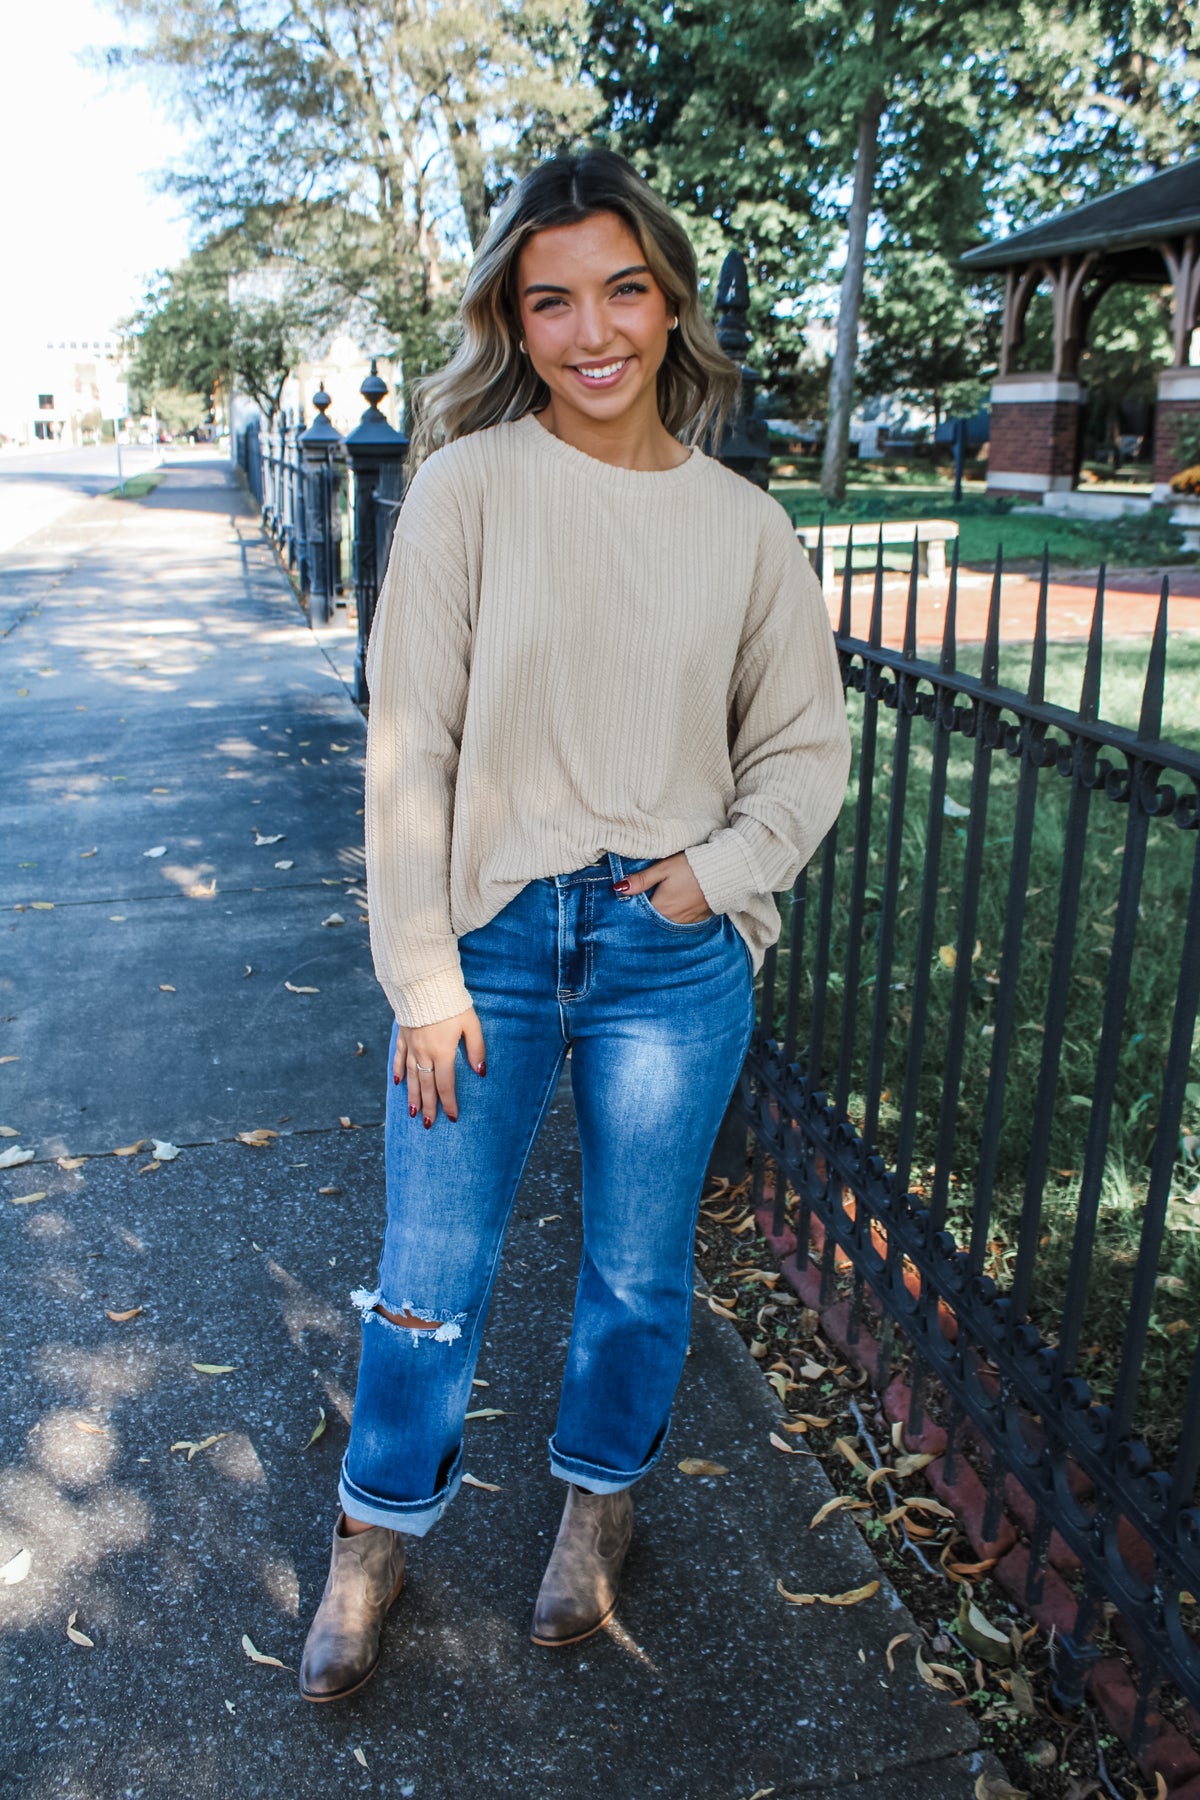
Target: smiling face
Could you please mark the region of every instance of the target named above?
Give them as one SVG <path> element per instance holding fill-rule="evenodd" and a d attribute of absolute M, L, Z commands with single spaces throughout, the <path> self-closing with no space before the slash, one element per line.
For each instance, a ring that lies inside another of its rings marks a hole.
<path fill-rule="evenodd" d="M 645 264 L 639 241 L 623 220 L 611 212 L 598 212 L 579 222 L 535 232 L 521 248 L 517 268 L 521 328 L 531 363 L 552 393 L 547 421 L 556 429 L 576 423 L 586 428 L 613 424 L 654 426 L 658 421 L 656 375 L 666 352 L 674 308 Z"/>

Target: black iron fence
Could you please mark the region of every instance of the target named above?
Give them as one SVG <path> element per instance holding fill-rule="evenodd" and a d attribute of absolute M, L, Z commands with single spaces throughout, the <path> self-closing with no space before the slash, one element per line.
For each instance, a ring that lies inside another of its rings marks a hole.
<path fill-rule="evenodd" d="M 361 391 L 368 404 L 360 422 L 344 439 L 327 417 L 331 396 L 320 390 L 312 399 L 318 415 L 306 429 L 302 413 L 283 413 L 273 425 L 255 418 L 238 435 L 235 456 L 261 509 L 263 522 L 288 568 L 296 571 L 311 625 L 318 628 L 335 622 L 335 610 L 347 580 L 343 512 L 349 517 L 349 579 L 355 594 L 357 641 L 354 699 L 366 704 L 365 658 L 377 595 L 390 550 L 392 532 L 403 493 L 407 440 L 387 423 L 378 405 L 388 391 L 373 362 Z"/>
<path fill-rule="evenodd" d="M 878 562 L 868 638 L 852 636 L 847 574 L 836 643 L 859 748 L 849 801 L 818 856 L 781 902 L 784 932 L 763 966 L 758 1026 L 737 1099 L 749 1140 L 755 1201 L 774 1183 L 777 1230 L 789 1215 L 801 1266 L 819 1262 L 823 1304 L 845 1287 L 851 1330 L 886 1383 L 899 1328 L 912 1364 L 913 1427 L 932 1404 L 948 1429 L 948 1468 L 967 1438 L 986 1448 L 988 1507 L 983 1537 L 996 1535 L 1006 1477 L 1015 1477 L 1033 1502 L 1026 1597 L 1038 1599 L 1053 1529 L 1083 1565 L 1075 1630 L 1059 1648 L 1059 1697 L 1078 1700 L 1106 1599 L 1119 1609 L 1142 1665 L 1143 1704 L 1163 1672 L 1200 1703 L 1199 1611 L 1200 1311 L 1200 1137 L 1182 1130 L 1200 1117 L 1196 1024 L 1200 982 L 1200 754 L 1161 740 L 1167 634 L 1165 582 L 1135 731 L 1099 719 L 1104 579 L 1101 573 L 1077 709 L 1047 699 L 1046 568 L 1027 678 L 1019 689 L 1000 684 L 999 564 L 978 672 L 964 672 L 956 645 L 957 565 L 952 571 L 939 661 L 916 656 L 916 545 L 902 647 L 881 644 L 883 572 Z"/>

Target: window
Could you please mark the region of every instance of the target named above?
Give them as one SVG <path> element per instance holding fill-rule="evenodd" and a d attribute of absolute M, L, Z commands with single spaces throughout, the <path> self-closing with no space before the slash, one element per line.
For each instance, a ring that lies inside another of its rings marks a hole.
<path fill-rule="evenodd" d="M 53 394 L 40 393 L 38 397 L 38 406 L 39 410 L 54 411 L 54 398 Z"/>

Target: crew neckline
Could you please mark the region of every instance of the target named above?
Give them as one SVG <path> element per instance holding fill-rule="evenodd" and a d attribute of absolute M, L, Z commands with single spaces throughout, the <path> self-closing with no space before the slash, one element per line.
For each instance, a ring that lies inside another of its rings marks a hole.
<path fill-rule="evenodd" d="M 581 472 L 585 469 L 593 480 L 609 481 L 616 486 L 629 487 L 644 483 L 685 483 L 701 473 L 705 457 L 697 445 L 688 446 L 690 454 L 684 462 L 666 470 L 637 470 L 611 464 L 583 451 L 552 434 L 538 419 L 533 412 L 528 412 L 514 422 L 517 429 L 539 442 L 547 454 Z"/>

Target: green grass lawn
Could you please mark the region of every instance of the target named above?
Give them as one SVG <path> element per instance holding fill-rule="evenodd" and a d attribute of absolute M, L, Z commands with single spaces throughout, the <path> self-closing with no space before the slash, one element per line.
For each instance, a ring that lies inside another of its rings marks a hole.
<path fill-rule="evenodd" d="M 955 506 L 951 484 L 927 473 L 898 482 L 866 481 L 849 483 L 844 505 L 831 509 L 825 507 L 815 480 L 771 480 L 770 492 L 782 503 L 796 525 L 816 525 L 823 515 L 828 523 L 845 524 L 882 520 L 957 519 L 960 525 L 960 559 L 970 565 L 992 564 L 1001 547 L 1006 561 L 1020 563 L 1039 558 L 1048 544 L 1052 567 L 1094 567 L 1103 561 L 1114 567 L 1133 567 L 1196 562 L 1181 550 L 1183 531 L 1168 524 L 1161 513 L 1106 522 L 1075 520 L 1012 510 L 1023 502 L 987 497 L 978 486 Z M 903 566 L 904 552 L 885 553 L 886 566 Z"/>
<path fill-rule="evenodd" d="M 1109 1137 L 1080 1368 L 1103 1396 L 1112 1392 L 1142 1222 L 1197 839 L 1163 818 L 1152 820 L 1137 924 L 1132 986 L 1120 1035 L 1116 1097 Z M 1098 792 L 1092 798 L 1063 1050 L 1058 1068 L 1048 1184 L 1038 1225 L 1033 1315 L 1051 1340 L 1061 1308 L 1079 1195 L 1129 811 Z M 946 815 L 938 865 L 927 868 L 927 814 L 933 734 L 921 719 L 912 729 L 896 950 L 889 980 L 879 1151 L 891 1166 L 896 1152 L 913 998 L 920 896 L 932 892 L 936 905 L 927 1030 L 921 1062 L 912 1186 L 931 1187 L 942 1097 L 968 819 Z M 1039 1088 L 1045 1004 L 1050 979 L 1070 784 L 1051 768 L 1041 771 L 997 1172 L 985 1265 L 1002 1287 L 1011 1275 L 1021 1216 L 1031 1121 Z M 962 1079 L 951 1168 L 949 1224 L 963 1244 L 968 1240 L 999 986 L 1019 765 L 1000 750 L 993 754 Z M 1139 1427 L 1166 1455 L 1178 1427 L 1200 1312 L 1200 1037 L 1196 1035 L 1166 1234 L 1156 1267 L 1158 1284 L 1139 1402 Z M 848 1005 L 844 991 L 858 762 L 839 831 L 829 1005 L 821 1063 L 828 1077 L 837 1069 L 846 1030 L 855 1038 L 849 1113 L 861 1121 L 876 966 L 887 813 L 893 782 L 895 714 L 880 709 L 859 987 Z M 1200 752 L 1194 695 L 1200 690 L 1200 644 L 1179 638 L 1170 643 L 1163 733 Z M 1101 712 L 1116 723 L 1136 725 L 1147 658 L 1145 644 L 1115 643 L 1106 649 Z M 1077 706 L 1084 652 L 1076 646 L 1050 646 L 1047 696 L 1068 708 Z M 812 992 L 819 865 L 811 871 L 805 940 L 799 952 L 802 1046 Z M 974 744 L 958 735 L 951 742 L 947 795 L 960 809 L 970 805 Z M 777 992 L 782 1009 L 792 951 L 786 906 Z M 1015 650 L 1001 673 L 1019 685 L 1028 651 Z M 848 705 L 857 745 L 862 733 L 863 697 L 851 693 Z"/>
<path fill-rule="evenodd" d="M 107 497 L 116 499 L 139 500 L 153 492 L 165 477 L 166 469 L 159 468 L 154 470 L 142 472 L 127 479 L 124 484 L 124 492 L 118 485 L 107 491 Z"/>

